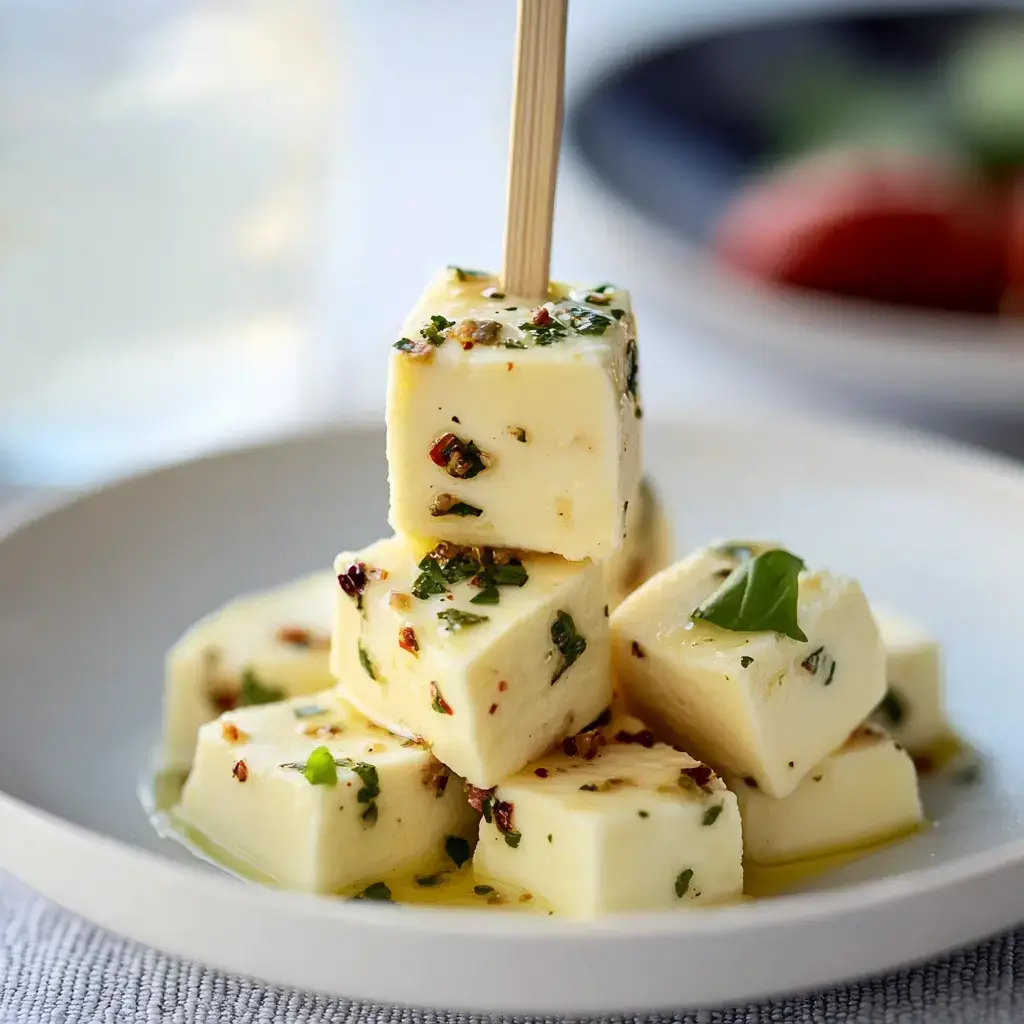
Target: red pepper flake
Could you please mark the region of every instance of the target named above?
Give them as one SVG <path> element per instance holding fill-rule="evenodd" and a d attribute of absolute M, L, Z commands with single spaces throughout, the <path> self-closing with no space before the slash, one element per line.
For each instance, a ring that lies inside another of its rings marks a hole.
<path fill-rule="evenodd" d="M 233 722 L 222 722 L 222 735 L 225 740 L 230 743 L 240 743 L 248 741 L 250 735 L 242 730 Z"/>
<path fill-rule="evenodd" d="M 345 594 L 356 601 L 357 607 L 362 608 L 362 595 L 367 585 L 367 566 L 361 562 L 355 562 L 338 575 L 338 582 Z"/>
<path fill-rule="evenodd" d="M 532 901 L 533 897 L 531 893 L 525 892 L 520 895 L 519 900 L 520 903 L 524 903 Z"/>
<path fill-rule="evenodd" d="M 247 781 L 249 774 L 248 768 L 246 763 L 244 760 L 240 760 L 234 764 L 232 772 L 233 777 L 238 780 L 238 782 L 243 783 Z"/>
<path fill-rule="evenodd" d="M 644 729 L 633 733 L 623 730 L 617 732 L 615 738 L 617 742 L 630 744 L 635 743 L 647 748 L 651 748 L 655 743 L 655 737 L 652 731 L 648 729 Z"/>
<path fill-rule="evenodd" d="M 542 767 L 537 767 L 539 768 L 534 769 L 534 773 L 537 777 L 542 778 L 547 778 L 550 774 L 548 770 Z"/>
<path fill-rule="evenodd" d="M 506 365 L 506 370 L 511 372 L 514 368 L 515 364 L 512 362 L 507 362 Z"/>
<path fill-rule="evenodd" d="M 493 703 L 489 709 L 489 715 L 494 715 L 498 708 L 498 703 Z"/>
<path fill-rule="evenodd" d="M 493 810 L 494 822 L 499 831 L 504 835 L 514 832 L 513 820 L 514 804 L 506 801 L 497 801 L 494 805 Z"/>
<path fill-rule="evenodd" d="M 548 326 L 553 322 L 550 312 L 546 306 L 543 305 L 536 308 L 533 312 L 531 319 L 531 323 L 536 326 L 541 327 Z"/>
<path fill-rule="evenodd" d="M 701 764 L 694 767 L 682 769 L 682 774 L 692 779 L 698 786 L 703 787 L 707 785 L 713 776 L 713 770 L 705 764 Z"/>
<path fill-rule="evenodd" d="M 430 687 L 431 706 L 434 711 L 446 715 L 453 715 L 454 711 L 442 695 L 437 683 L 432 681 Z"/>
<path fill-rule="evenodd" d="M 418 657 L 419 646 L 414 629 L 410 626 L 404 626 L 399 631 L 399 646 L 404 650 Z"/>
<path fill-rule="evenodd" d="M 434 783 L 436 794 L 436 798 L 440 798 L 444 793 L 447 787 L 450 777 L 446 770 L 444 773 L 437 776 Z"/>
<path fill-rule="evenodd" d="M 494 787 L 487 789 L 482 789 L 466 783 L 466 792 L 468 801 L 471 807 L 479 813 L 482 813 L 484 805 L 491 797 L 494 792 Z"/>
<path fill-rule="evenodd" d="M 498 688 L 499 692 L 506 692 L 508 688 L 508 684 L 506 680 L 499 681 Z"/>
<path fill-rule="evenodd" d="M 576 756 L 578 753 L 576 738 L 571 736 L 563 739 L 562 744 L 563 752 L 568 756 Z"/>
<path fill-rule="evenodd" d="M 633 656 L 639 659 L 645 659 L 646 655 L 644 651 L 637 641 L 634 640 L 631 645 L 631 651 Z"/>

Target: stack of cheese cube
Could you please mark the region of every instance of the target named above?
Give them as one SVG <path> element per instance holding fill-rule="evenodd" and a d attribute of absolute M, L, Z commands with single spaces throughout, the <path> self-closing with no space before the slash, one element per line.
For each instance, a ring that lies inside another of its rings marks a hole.
<path fill-rule="evenodd" d="M 668 568 L 669 534 L 655 496 L 642 480 L 635 324 L 627 293 L 609 285 L 579 290 L 555 285 L 543 304 L 504 295 L 492 276 L 450 268 L 433 283 L 410 316 L 390 358 L 387 419 L 393 535 L 337 557 L 334 572 L 230 606 L 193 629 L 169 655 L 166 746 L 170 764 L 186 767 L 204 723 L 177 814 L 235 860 L 288 887 L 390 898 L 390 883 L 414 878 L 437 889 L 470 860 L 475 892 L 490 902 L 515 898 L 577 918 L 730 899 L 743 892 L 743 861 L 775 863 L 884 838 L 913 827 L 921 815 L 913 763 L 884 730 L 863 724 L 875 708 L 905 730 L 912 705 L 916 740 L 929 743 L 940 726 L 936 663 L 921 637 L 891 619 L 889 668 L 900 686 L 887 692 L 886 650 L 867 601 L 855 581 L 806 569 L 797 557 L 770 544 L 715 544 Z"/>

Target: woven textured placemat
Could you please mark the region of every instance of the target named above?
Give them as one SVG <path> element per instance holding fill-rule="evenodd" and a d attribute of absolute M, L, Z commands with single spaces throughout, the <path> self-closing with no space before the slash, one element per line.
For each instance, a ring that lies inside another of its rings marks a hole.
<path fill-rule="evenodd" d="M 5 1024 L 334 1024 L 475 1024 L 496 1019 L 432 1010 L 417 1010 L 339 1000 L 264 985 L 172 958 L 103 931 L 66 912 L 6 876 L 0 875 L 0 1023 Z M 868 982 L 761 1006 L 637 1017 L 608 1017 L 608 1021 L 686 1024 L 982 1024 L 1024 1021 L 1024 929 L 932 963 Z M 554 1023 L 559 1019 L 514 1017 L 509 1021 Z"/>

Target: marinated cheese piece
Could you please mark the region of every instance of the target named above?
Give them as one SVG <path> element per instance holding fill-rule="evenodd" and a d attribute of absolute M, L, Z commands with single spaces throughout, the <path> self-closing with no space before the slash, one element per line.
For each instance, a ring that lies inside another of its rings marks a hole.
<path fill-rule="evenodd" d="M 396 732 L 424 738 L 439 759 L 477 786 L 491 787 L 597 716 L 609 703 L 611 692 L 608 628 L 601 566 L 588 561 L 572 563 L 551 555 L 523 555 L 521 559 L 500 551 L 465 549 L 444 542 L 431 550 L 399 535 L 376 543 L 361 552 L 339 555 L 336 565 L 339 583 L 331 665 L 344 695 L 373 720 Z"/>
<path fill-rule="evenodd" d="M 768 795 L 782 798 L 793 791 L 811 768 L 838 746 L 868 715 L 885 693 L 885 653 L 865 597 L 857 582 L 823 572 L 797 571 L 800 560 L 774 546 L 721 543 L 695 552 L 651 579 L 624 601 L 612 616 L 613 654 L 617 683 L 632 708 L 666 737 L 718 769 L 753 778 Z M 760 607 L 765 616 L 776 617 L 789 599 L 793 621 L 785 626 L 805 640 L 782 634 L 772 617 L 773 628 L 739 631 L 693 616 L 697 608 L 718 595 L 718 606 L 738 616 L 751 616 Z M 772 558 L 791 566 L 789 581 L 777 582 L 771 571 L 745 577 L 740 568 L 771 550 L 779 553 Z"/>
<path fill-rule="evenodd" d="M 466 802 L 462 784 L 421 745 L 391 735 L 370 723 L 331 690 L 274 704 L 233 710 L 201 728 L 195 762 L 173 815 L 230 856 L 284 887 L 319 893 L 337 892 L 377 881 L 391 872 L 443 866 L 447 837 L 471 837 L 477 817 Z"/>
<path fill-rule="evenodd" d="M 888 690 L 872 717 L 886 728 L 894 738 L 916 756 L 933 759 L 954 740 L 944 714 L 939 644 L 924 628 L 902 616 L 874 607 L 874 614 L 886 650 Z"/>
<path fill-rule="evenodd" d="M 678 908 L 740 895 L 743 883 L 741 825 L 735 797 L 708 767 L 674 748 L 655 742 L 653 734 L 639 722 L 618 721 L 607 728 L 583 733 L 500 784 L 493 793 L 476 795 L 484 814 L 474 861 L 474 874 L 482 879 L 523 888 L 548 903 L 558 913 L 577 918 L 592 918 L 612 912 Z"/>
<path fill-rule="evenodd" d="M 281 586 L 231 601 L 190 628 L 166 656 L 162 751 L 163 768 L 182 771 L 190 766 L 200 725 L 237 706 L 264 703 L 319 690 L 333 683 L 328 667 L 334 577 L 324 571 Z"/>
<path fill-rule="evenodd" d="M 672 529 L 653 484 L 646 476 L 641 481 L 627 508 L 623 543 L 617 552 L 604 562 L 606 589 L 609 605 L 613 608 L 651 576 L 669 564 L 672 556 Z"/>
<path fill-rule="evenodd" d="M 744 853 L 747 860 L 766 865 L 812 857 L 871 845 L 913 831 L 923 820 L 916 773 L 910 756 L 881 728 L 867 724 L 855 731 L 841 748 L 818 763 L 791 794 L 781 799 L 772 798 L 742 778 L 729 775 L 726 780 L 737 796 L 743 827 Z"/>
<path fill-rule="evenodd" d="M 640 479 L 640 415 L 635 327 L 628 294 L 607 284 L 590 290 L 552 284 L 550 300 L 542 304 L 500 293 L 496 277 L 451 269 L 441 274 L 429 287 L 409 317 L 391 355 L 387 404 L 387 446 L 391 491 L 390 523 L 396 532 L 414 536 L 439 537 L 461 544 L 511 547 L 556 553 L 573 560 L 608 558 L 621 544 L 627 507 Z"/>

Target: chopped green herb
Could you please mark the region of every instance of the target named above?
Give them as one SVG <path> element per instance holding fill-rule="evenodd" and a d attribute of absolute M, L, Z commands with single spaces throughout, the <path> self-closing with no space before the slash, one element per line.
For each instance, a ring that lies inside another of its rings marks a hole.
<path fill-rule="evenodd" d="M 720 804 L 711 807 L 707 809 L 703 817 L 702 822 L 702 826 L 711 826 L 717 821 L 723 810 L 724 805 Z"/>
<path fill-rule="evenodd" d="M 563 657 L 562 663 L 553 676 L 552 684 L 558 681 L 564 673 L 586 650 L 587 642 L 585 638 L 577 632 L 575 624 L 571 615 L 563 610 L 559 610 L 551 627 L 551 637 L 554 644 Z"/>
<path fill-rule="evenodd" d="M 466 502 L 456 499 L 452 494 L 440 494 L 433 499 L 429 508 L 430 513 L 434 518 L 449 515 L 478 517 L 482 514 L 483 510 Z"/>
<path fill-rule="evenodd" d="M 392 901 L 392 894 L 388 885 L 382 881 L 378 881 L 367 887 L 354 898 L 364 900 L 387 901 Z"/>
<path fill-rule="evenodd" d="M 906 708 L 903 699 L 890 687 L 877 708 L 877 712 L 883 716 L 891 725 L 895 726 L 900 724 L 906 716 Z"/>
<path fill-rule="evenodd" d="M 547 837 L 547 841 L 550 843 L 554 842 L 553 841 L 553 836 L 552 834 L 548 834 Z"/>
<path fill-rule="evenodd" d="M 625 352 L 626 366 L 626 392 L 631 395 L 634 400 L 638 419 L 640 414 L 639 397 L 639 373 L 638 350 L 635 339 L 630 339 L 627 343 Z"/>
<path fill-rule="evenodd" d="M 597 792 L 599 788 L 597 784 L 590 783 L 579 786 L 580 791 Z"/>
<path fill-rule="evenodd" d="M 495 890 L 492 886 L 484 884 L 476 884 L 473 890 L 476 895 L 481 895 L 481 896 L 494 894 Z"/>
<path fill-rule="evenodd" d="M 430 687 L 431 707 L 435 712 L 446 715 L 451 715 L 455 712 L 444 698 L 436 682 L 431 682 Z"/>
<path fill-rule="evenodd" d="M 527 432 L 523 427 L 517 426 L 509 427 L 509 432 L 519 443 L 526 443 L 528 439 Z"/>
<path fill-rule="evenodd" d="M 529 347 L 524 343 L 520 341 L 512 339 L 505 339 L 502 345 L 507 349 L 525 350 Z"/>
<path fill-rule="evenodd" d="M 472 598 L 469 603 L 480 605 L 498 604 L 500 600 L 500 595 L 497 587 L 491 584 L 486 584 L 481 592 Z"/>
<path fill-rule="evenodd" d="M 692 869 L 686 869 L 679 874 L 675 882 L 675 892 L 678 898 L 682 898 L 688 891 L 694 873 Z"/>
<path fill-rule="evenodd" d="M 240 707 L 266 704 L 280 701 L 285 698 L 285 692 L 282 687 L 264 684 L 256 673 L 251 667 L 247 667 L 242 673 L 241 689 L 238 703 Z"/>
<path fill-rule="evenodd" d="M 448 265 L 446 268 L 457 281 L 464 282 L 468 280 L 489 277 L 490 275 L 483 271 L 463 268 L 453 265 Z"/>
<path fill-rule="evenodd" d="M 519 559 L 513 558 L 503 564 L 495 564 L 489 567 L 489 574 L 496 586 L 513 586 L 522 587 L 528 580 L 528 574 L 526 568 Z"/>
<path fill-rule="evenodd" d="M 442 884 L 444 880 L 444 873 L 437 873 L 432 875 L 422 876 L 416 876 L 415 881 L 416 885 L 422 887 L 436 887 Z"/>
<path fill-rule="evenodd" d="M 303 773 L 307 781 L 313 785 L 328 785 L 333 786 L 337 784 L 337 768 L 334 757 L 326 746 L 320 746 L 312 751 L 307 758 Z"/>
<path fill-rule="evenodd" d="M 446 624 L 448 631 L 453 632 L 489 621 L 489 617 L 453 608 L 448 608 L 437 613 L 437 618 Z"/>
<path fill-rule="evenodd" d="M 426 599 L 431 596 L 446 593 L 448 589 L 447 581 L 437 561 L 428 554 L 420 562 L 418 567 L 421 571 L 414 582 L 411 589 L 414 596 L 422 600 Z"/>
<path fill-rule="evenodd" d="M 808 640 L 798 623 L 799 572 L 804 568 L 804 561 L 782 548 L 763 552 L 740 564 L 722 583 L 715 592 L 692 613 L 693 620 L 704 620 L 727 630 L 739 632 L 776 632 L 800 641 Z"/>
<path fill-rule="evenodd" d="M 379 813 L 377 804 L 374 802 L 369 804 L 361 816 L 361 818 L 369 827 L 377 823 Z"/>
<path fill-rule="evenodd" d="M 612 308 L 610 311 L 612 315 L 616 321 L 621 321 L 625 314 L 625 310 L 621 308 Z"/>
<path fill-rule="evenodd" d="M 649 818 L 649 813 L 645 810 L 638 810 L 638 816 L 643 819 Z"/>
<path fill-rule="evenodd" d="M 328 709 L 315 705 L 307 705 L 293 708 L 293 713 L 296 718 L 301 719 L 318 716 L 327 713 Z"/>
<path fill-rule="evenodd" d="M 459 869 L 469 860 L 471 856 L 470 844 L 466 839 L 460 837 L 449 835 L 445 841 L 445 850 L 447 855 Z"/>
<path fill-rule="evenodd" d="M 746 668 L 753 663 L 754 659 L 750 656 L 745 655 L 740 657 L 740 661 L 741 667 Z"/>
<path fill-rule="evenodd" d="M 403 337 L 394 343 L 392 347 L 399 351 L 410 352 L 416 351 L 418 348 L 418 343 L 408 338 Z"/>
<path fill-rule="evenodd" d="M 438 346 L 442 344 L 444 340 L 444 336 L 442 332 L 454 326 L 454 321 L 451 321 L 441 315 L 435 314 L 429 317 L 429 323 L 422 328 L 419 333 L 424 339 L 434 346 Z"/>
<path fill-rule="evenodd" d="M 538 324 L 532 319 L 519 324 L 519 329 L 532 335 L 537 346 L 548 346 L 556 342 L 564 340 L 567 334 L 566 326 L 548 314 Z M 536 320 L 539 314 L 534 314 Z"/>
<path fill-rule="evenodd" d="M 513 830 L 504 834 L 504 842 L 510 847 L 514 849 L 519 847 L 522 837 L 520 832 Z"/>
<path fill-rule="evenodd" d="M 566 309 L 557 311 L 555 315 L 558 319 L 580 335 L 603 335 L 613 323 L 612 319 L 595 311 L 578 306 L 570 306 Z"/>
<path fill-rule="evenodd" d="M 368 653 L 360 640 L 357 647 L 359 660 L 364 670 L 372 680 L 377 681 L 378 677 L 375 667 Z"/>

